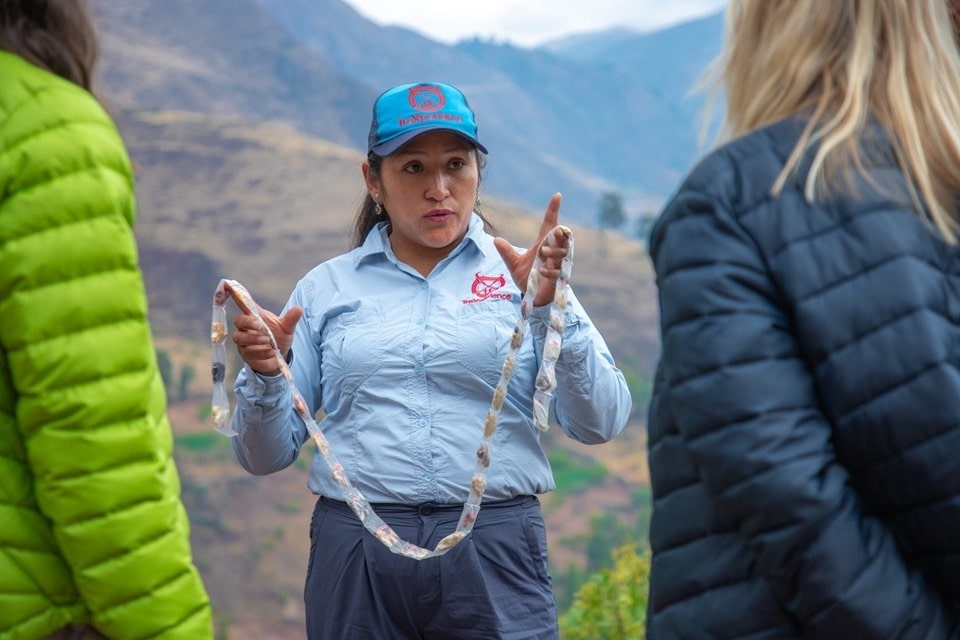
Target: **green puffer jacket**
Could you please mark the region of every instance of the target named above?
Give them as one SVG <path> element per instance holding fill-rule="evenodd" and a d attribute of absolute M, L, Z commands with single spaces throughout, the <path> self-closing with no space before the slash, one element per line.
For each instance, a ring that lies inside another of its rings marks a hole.
<path fill-rule="evenodd" d="M 213 635 L 209 600 L 191 557 L 188 520 L 182 504 L 163 389 L 146 314 L 147 304 L 133 233 L 135 206 L 131 165 L 119 134 L 104 110 L 87 92 L 8 53 L 0 52 L 0 640 L 39 639 L 69 623 L 89 623 L 112 639 L 164 638 L 203 639 Z"/>

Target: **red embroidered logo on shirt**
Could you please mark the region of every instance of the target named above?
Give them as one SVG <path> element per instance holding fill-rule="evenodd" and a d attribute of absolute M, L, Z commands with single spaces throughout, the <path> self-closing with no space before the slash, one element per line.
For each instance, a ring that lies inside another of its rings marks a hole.
<path fill-rule="evenodd" d="M 489 300 L 508 300 L 511 298 L 510 294 L 497 292 L 506 285 L 506 280 L 503 274 L 492 276 L 481 275 L 478 271 L 475 275 L 473 283 L 471 287 L 471 291 L 475 297 L 471 299 L 464 299 L 462 303 L 467 304 L 482 302 Z"/>

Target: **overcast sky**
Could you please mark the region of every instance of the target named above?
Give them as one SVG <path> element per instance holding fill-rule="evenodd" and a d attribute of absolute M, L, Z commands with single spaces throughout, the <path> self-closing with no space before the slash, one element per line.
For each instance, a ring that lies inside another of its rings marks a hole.
<path fill-rule="evenodd" d="M 653 30 L 720 10 L 726 5 L 726 0 L 478 0 L 464 2 L 451 2 L 447 0 L 345 0 L 365 17 L 379 24 L 404 26 L 419 32 L 434 40 L 449 43 L 475 36 L 489 38 L 523 47 L 535 46 L 558 37 L 619 26 L 645 31 Z"/>

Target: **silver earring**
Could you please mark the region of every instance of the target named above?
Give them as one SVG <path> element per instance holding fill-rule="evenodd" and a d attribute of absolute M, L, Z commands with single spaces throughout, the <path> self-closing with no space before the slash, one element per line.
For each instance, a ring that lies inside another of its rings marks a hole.
<path fill-rule="evenodd" d="M 375 203 L 374 213 L 376 217 L 378 217 L 382 216 L 383 211 L 381 206 L 379 202 Z"/>
<path fill-rule="evenodd" d="M 479 194 L 478 193 L 476 200 L 475 206 L 478 208 L 481 206 L 481 198 Z"/>

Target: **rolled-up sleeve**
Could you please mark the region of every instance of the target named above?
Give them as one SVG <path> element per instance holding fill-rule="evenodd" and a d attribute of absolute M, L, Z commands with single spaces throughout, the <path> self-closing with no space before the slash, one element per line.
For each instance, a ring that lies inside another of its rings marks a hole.
<path fill-rule="evenodd" d="M 263 376 L 245 366 L 238 376 L 234 388 L 238 406 L 231 423 L 238 435 L 233 440 L 233 446 L 238 462 L 249 472 L 256 475 L 265 475 L 284 469 L 296 461 L 302 444 L 309 438 L 306 426 L 293 407 L 293 394 L 286 379 L 282 375 Z M 293 360 L 290 365 L 293 377 L 312 412 L 316 409 L 320 392 L 320 363 L 312 361 L 319 357 L 311 336 L 309 309 L 303 302 L 306 297 L 300 285 L 295 290 L 283 312 L 293 306 L 304 307 L 304 315 L 296 327 L 291 352 Z"/>

